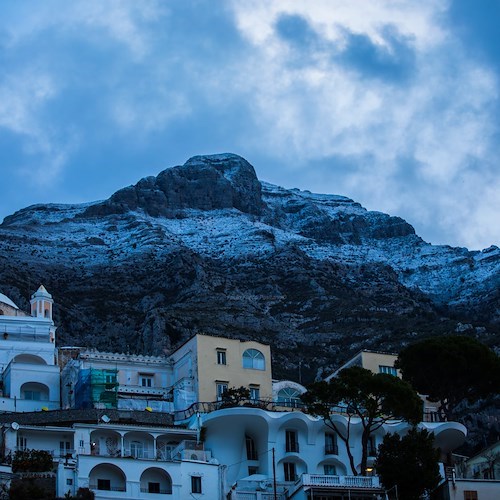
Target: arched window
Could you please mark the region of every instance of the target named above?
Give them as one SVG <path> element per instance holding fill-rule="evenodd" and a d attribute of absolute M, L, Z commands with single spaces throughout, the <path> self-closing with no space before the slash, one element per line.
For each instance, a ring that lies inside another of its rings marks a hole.
<path fill-rule="evenodd" d="M 279 390 L 277 395 L 278 397 L 278 402 L 283 404 L 283 406 L 287 406 L 294 407 L 298 406 L 301 402 L 300 397 L 301 394 L 299 390 L 291 387 L 286 387 L 280 390 Z"/>
<path fill-rule="evenodd" d="M 265 370 L 265 359 L 263 354 L 259 351 L 255 349 L 247 349 L 243 354 L 243 368 L 247 368 L 261 370 Z"/>

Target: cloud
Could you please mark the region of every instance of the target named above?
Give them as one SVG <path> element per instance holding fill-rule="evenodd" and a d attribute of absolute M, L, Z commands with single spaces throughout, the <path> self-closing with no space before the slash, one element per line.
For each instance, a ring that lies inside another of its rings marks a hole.
<path fill-rule="evenodd" d="M 498 73 L 487 57 L 478 58 L 474 43 L 485 19 L 469 27 L 464 12 L 448 1 L 364 0 L 257 0 L 220 2 L 200 1 L 121 0 L 68 2 L 49 0 L 43 3 L 13 2 L 5 6 L 0 24 L 0 61 L 3 77 L 0 83 L 0 142 L 4 136 L 17 147 L 12 162 L 21 174 L 44 170 L 68 192 L 90 191 L 98 177 L 101 197 L 142 175 L 156 174 L 155 169 L 183 160 L 193 154 L 233 150 L 268 168 L 262 177 L 283 184 L 276 172 L 298 187 L 345 194 L 372 208 L 404 216 L 429 240 L 485 247 L 500 238 L 499 229 L 482 224 L 497 207 L 490 190 L 498 178 Z M 467 36 L 453 24 L 467 26 Z M 77 178 L 78 189 L 68 183 Z"/>
<path fill-rule="evenodd" d="M 483 196 L 479 209 L 477 201 L 491 186 L 498 149 L 494 137 L 498 130 L 498 76 L 490 67 L 469 57 L 467 49 L 445 21 L 447 2 L 360 2 L 286 2 L 254 2 L 232 4 L 239 29 L 256 50 L 247 64 L 256 71 L 245 71 L 255 76 L 247 84 L 252 87 L 253 105 L 262 125 L 259 134 L 254 135 L 255 144 L 262 143 L 279 158 L 285 157 L 298 172 L 312 162 L 330 163 L 332 186 L 322 184 L 323 190 L 339 189 L 373 208 L 403 215 L 434 240 L 444 242 L 439 233 L 446 233 L 451 243 L 462 241 L 476 248 L 486 243 L 478 236 L 489 232 L 477 230 L 479 214 L 493 212 L 495 205 L 491 196 Z M 500 238 L 493 227 L 489 227 L 490 243 Z M 466 189 L 462 179 L 468 179 Z"/>

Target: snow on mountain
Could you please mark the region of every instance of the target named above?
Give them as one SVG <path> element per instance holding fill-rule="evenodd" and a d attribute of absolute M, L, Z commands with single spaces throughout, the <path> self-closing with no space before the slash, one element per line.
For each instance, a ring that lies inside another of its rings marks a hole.
<path fill-rule="evenodd" d="M 494 246 L 477 253 L 466 249 L 430 245 L 417 236 L 412 226 L 400 218 L 368 210 L 347 197 L 287 189 L 259 181 L 251 164 L 235 154 L 193 157 L 182 166 L 173 167 L 116 192 L 107 200 L 79 205 L 33 205 L 7 217 L 0 226 L 0 288 L 22 306 L 30 285 L 42 281 L 56 298 L 61 341 L 91 345 L 106 349 L 133 350 L 155 354 L 169 348 L 197 331 L 262 340 L 274 344 L 278 374 L 290 373 L 299 357 L 307 356 L 311 377 L 322 366 L 333 366 L 359 347 L 396 349 L 417 336 L 445 333 L 465 324 L 468 334 L 480 336 L 496 346 L 499 332 L 500 250 Z"/>

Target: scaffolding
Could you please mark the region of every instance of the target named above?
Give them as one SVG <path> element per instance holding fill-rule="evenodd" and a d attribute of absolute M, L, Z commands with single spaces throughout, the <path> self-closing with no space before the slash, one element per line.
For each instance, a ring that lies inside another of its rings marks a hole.
<path fill-rule="evenodd" d="M 106 409 L 117 408 L 118 390 L 117 369 L 99 369 L 89 368 L 80 370 L 77 382 L 75 386 L 75 400 L 76 408 L 97 408 Z"/>

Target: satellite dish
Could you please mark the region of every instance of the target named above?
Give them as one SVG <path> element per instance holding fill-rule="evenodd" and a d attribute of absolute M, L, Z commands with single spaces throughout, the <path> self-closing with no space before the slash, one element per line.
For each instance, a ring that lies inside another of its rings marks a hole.
<path fill-rule="evenodd" d="M 12 422 L 11 424 L 11 428 L 16 431 L 19 429 L 19 424 L 16 422 Z"/>
<path fill-rule="evenodd" d="M 106 415 L 102 415 L 101 418 L 101 420 L 105 423 L 109 423 L 111 419 Z"/>

